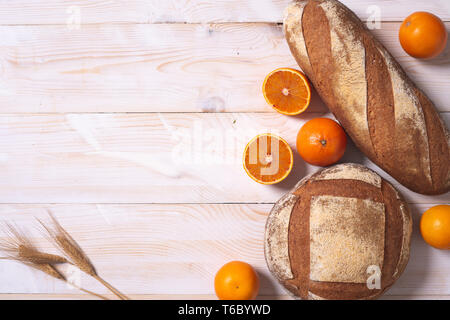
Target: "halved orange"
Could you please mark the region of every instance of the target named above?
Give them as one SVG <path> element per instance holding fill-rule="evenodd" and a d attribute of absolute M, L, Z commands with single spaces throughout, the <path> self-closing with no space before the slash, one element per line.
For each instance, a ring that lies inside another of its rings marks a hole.
<path fill-rule="evenodd" d="M 275 184 L 281 181 L 287 177 L 291 171 L 293 166 L 293 154 L 292 150 L 287 142 L 281 138 L 275 135 L 269 133 L 265 133 L 257 136 L 248 143 L 245 149 L 243 157 L 243 165 L 246 172 L 253 180 L 259 183 L 267 185 L 271 184 Z"/>
<path fill-rule="evenodd" d="M 279 68 L 267 75 L 263 84 L 263 91 L 264 97 L 268 104 L 272 106 L 277 111 L 286 115 L 296 115 L 301 113 L 307 109 L 310 103 L 311 97 L 311 89 L 309 81 L 301 71 L 289 68 Z"/>

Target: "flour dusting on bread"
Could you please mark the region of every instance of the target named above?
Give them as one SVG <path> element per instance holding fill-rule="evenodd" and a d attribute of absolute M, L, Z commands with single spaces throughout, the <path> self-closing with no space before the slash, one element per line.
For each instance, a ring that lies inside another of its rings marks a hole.
<path fill-rule="evenodd" d="M 424 115 L 418 99 L 408 81 L 404 80 L 403 73 L 399 71 L 397 64 L 386 50 L 378 49 L 385 59 L 393 87 L 395 111 L 396 133 L 395 141 L 397 146 L 395 152 L 408 155 L 402 159 L 412 158 L 409 162 L 405 162 L 406 167 L 402 169 L 416 176 L 420 174 L 419 170 L 423 171 L 425 177 L 430 185 L 432 184 L 430 167 L 429 146 L 427 131 Z M 412 136 L 411 131 L 417 131 L 419 134 Z"/>
<path fill-rule="evenodd" d="M 370 200 L 322 195 L 311 198 L 310 215 L 310 279 L 315 281 L 361 283 L 366 283 L 368 277 L 367 272 L 368 267 L 374 265 L 381 268 L 383 264 L 384 250 L 385 218 L 384 204 Z"/>
<path fill-rule="evenodd" d="M 350 179 L 362 181 L 372 185 L 376 187 L 381 188 L 381 177 L 373 171 L 368 169 L 361 165 L 355 164 L 342 164 L 329 168 L 325 169 L 318 174 L 314 176 L 314 180 L 331 180 Z"/>
<path fill-rule="evenodd" d="M 290 48 L 295 52 L 293 52 L 298 58 L 302 60 L 302 67 L 303 71 L 307 74 L 311 74 L 312 70 L 307 52 L 306 46 L 303 35 L 302 24 L 302 19 L 304 8 L 307 2 L 294 2 L 289 5 L 285 11 L 284 26 L 283 31 L 284 29 L 285 36 L 289 36 L 290 40 L 294 45 Z M 298 39 L 300 41 L 295 41 Z"/>
<path fill-rule="evenodd" d="M 281 199 L 277 203 L 272 210 L 266 225 L 266 239 L 265 254 L 270 270 L 280 279 L 289 279 L 293 278 L 292 272 L 290 266 L 288 246 L 288 235 L 289 223 L 292 209 L 297 199 L 294 195 L 288 194 Z"/>

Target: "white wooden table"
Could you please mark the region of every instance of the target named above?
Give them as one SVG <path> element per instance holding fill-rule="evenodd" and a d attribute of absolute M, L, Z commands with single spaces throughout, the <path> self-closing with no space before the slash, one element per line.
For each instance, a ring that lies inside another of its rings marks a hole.
<path fill-rule="evenodd" d="M 297 67 L 283 38 L 280 22 L 288 0 L 120 0 L 114 1 L 0 0 L 0 219 L 15 222 L 30 229 L 31 235 L 45 250 L 55 251 L 36 229 L 35 217 L 46 218 L 46 209 L 50 209 L 86 250 L 103 277 L 133 298 L 214 298 L 213 277 L 220 266 L 231 260 L 243 260 L 255 266 L 262 278 L 261 297 L 286 298 L 285 293 L 268 272 L 263 255 L 264 224 L 272 204 L 306 174 L 317 169 L 296 158 L 295 167 L 288 180 L 276 186 L 262 186 L 247 177 L 241 165 L 241 156 L 246 142 L 256 134 L 271 130 L 280 134 L 294 147 L 296 134 L 306 120 L 327 114 L 327 109 L 316 95 L 307 113 L 296 117 L 283 116 L 274 112 L 263 100 L 261 85 L 266 74 L 277 67 Z M 346 4 L 364 20 L 381 10 L 381 29 L 373 31 L 436 104 L 446 123 L 450 127 L 450 50 L 439 58 L 428 62 L 418 61 L 406 55 L 399 46 L 397 33 L 401 20 L 414 11 L 429 11 L 440 15 L 450 30 L 450 0 L 370 0 L 345 0 Z M 411 205 L 415 221 L 411 260 L 404 274 L 384 298 L 450 298 L 450 252 L 436 250 L 424 244 L 418 231 L 419 214 L 431 206 L 450 202 L 450 194 L 432 197 L 416 194 L 398 186 Z M 63 284 L 17 263 L 0 260 L 0 298 L 89 298 Z M 363 163 L 393 181 L 351 145 L 343 161 Z M 103 288 L 83 277 L 82 285 L 106 294 Z"/>

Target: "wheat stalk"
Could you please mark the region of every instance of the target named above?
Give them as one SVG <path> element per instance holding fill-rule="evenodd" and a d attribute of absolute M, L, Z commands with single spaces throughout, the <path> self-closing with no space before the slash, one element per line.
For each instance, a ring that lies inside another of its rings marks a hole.
<path fill-rule="evenodd" d="M 68 280 L 54 265 L 68 262 L 66 258 L 57 255 L 45 253 L 38 250 L 27 237 L 16 228 L 11 225 L 6 223 L 5 233 L 7 234 L 7 238 L 0 245 L 0 250 L 5 256 L 0 259 L 6 259 L 13 260 L 45 273 L 54 278 L 65 282 L 81 291 L 95 296 L 105 300 L 109 300 L 105 297 L 80 287 L 68 281 Z"/>
<path fill-rule="evenodd" d="M 38 220 L 50 236 L 50 238 L 56 245 L 67 257 L 72 264 L 76 266 L 82 271 L 89 275 L 98 281 L 118 297 L 123 300 L 130 300 L 127 296 L 123 294 L 99 276 L 92 262 L 75 240 L 70 235 L 59 223 L 49 210 L 48 212 L 53 222 L 53 228 L 49 228 L 39 220 Z"/>

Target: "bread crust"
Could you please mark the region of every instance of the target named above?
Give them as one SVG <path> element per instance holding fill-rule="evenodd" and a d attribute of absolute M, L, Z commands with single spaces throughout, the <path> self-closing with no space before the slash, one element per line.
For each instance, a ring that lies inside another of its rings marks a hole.
<path fill-rule="evenodd" d="M 412 228 L 412 219 L 407 205 L 399 193 L 386 181 L 373 171 L 361 165 L 353 164 L 340 164 L 320 171 L 304 178 L 287 194 L 276 203 L 270 213 L 266 223 L 265 242 L 265 257 L 269 269 L 278 281 L 295 297 L 303 299 L 373 299 L 384 293 L 400 276 L 408 263 Z M 369 290 L 364 279 L 367 279 L 366 268 L 370 265 L 381 265 L 381 289 Z"/>
<path fill-rule="evenodd" d="M 416 192 L 424 194 L 441 194 L 450 191 L 450 145 L 449 132 L 429 98 L 412 82 L 400 66 L 385 48 L 370 32 L 353 12 L 336 0 L 304 0 L 294 2 L 286 9 L 284 23 L 284 32 L 291 51 L 297 62 L 310 79 L 324 101 L 358 147 L 364 153 L 374 162 L 406 187 Z"/>

